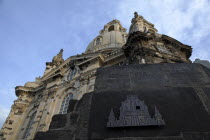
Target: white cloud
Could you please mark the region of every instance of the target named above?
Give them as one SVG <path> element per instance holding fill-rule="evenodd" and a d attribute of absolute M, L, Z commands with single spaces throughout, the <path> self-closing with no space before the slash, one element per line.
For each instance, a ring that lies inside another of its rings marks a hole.
<path fill-rule="evenodd" d="M 9 113 L 10 109 L 6 108 L 1 105 L 0 106 L 0 128 L 1 128 L 5 121 Z"/>
<path fill-rule="evenodd" d="M 168 0 L 122 0 L 119 4 L 117 10 L 117 16 L 122 23 L 129 29 L 130 21 L 133 16 L 133 12 L 136 11 L 143 16 L 149 21 L 155 24 L 156 28 L 158 29 L 160 33 L 168 35 L 184 43 L 192 46 L 194 50 L 193 54 L 191 59 L 194 59 L 198 57 L 202 59 L 206 59 L 210 60 L 210 53 L 206 52 L 209 48 L 210 44 L 203 43 L 205 38 L 209 38 L 210 34 L 210 25 L 209 27 L 210 19 L 210 1 L 206 0 L 191 0 L 187 1 L 179 0 L 172 0 L 174 1 Z"/>

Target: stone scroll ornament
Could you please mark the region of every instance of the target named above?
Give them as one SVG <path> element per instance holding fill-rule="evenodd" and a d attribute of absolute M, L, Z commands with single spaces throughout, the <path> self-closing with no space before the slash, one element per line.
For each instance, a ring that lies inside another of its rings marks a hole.
<path fill-rule="evenodd" d="M 112 108 L 108 118 L 107 127 L 122 127 L 141 126 L 163 126 L 165 125 L 165 121 L 163 120 L 162 116 L 159 111 L 155 105 L 155 113 L 153 117 L 151 117 L 149 113 L 148 108 L 145 104 L 144 101 L 139 100 L 139 98 L 138 97 L 133 95 L 129 95 L 126 100 L 122 102 L 122 104 L 120 108 L 120 114 L 119 119 L 116 118 Z"/>

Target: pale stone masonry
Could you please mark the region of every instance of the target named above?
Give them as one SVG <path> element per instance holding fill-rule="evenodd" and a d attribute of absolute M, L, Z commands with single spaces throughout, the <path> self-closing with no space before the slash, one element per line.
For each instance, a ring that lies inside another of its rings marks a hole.
<path fill-rule="evenodd" d="M 62 59 L 63 49 L 55 56 L 53 57 L 52 62 L 46 62 L 46 69 L 42 77 L 36 78 L 35 82 L 28 82 L 23 86 L 18 86 L 15 88 L 17 99 L 12 106 L 9 114 L 1 130 L 1 134 L 0 138 L 3 140 L 32 140 L 37 132 L 42 131 L 48 131 L 52 117 L 56 114 L 67 112 L 68 104 L 69 100 L 73 99 L 80 100 L 84 94 L 94 91 L 96 75 L 95 74 L 97 69 L 101 67 L 106 67 L 116 65 L 126 65 L 134 62 L 138 64 L 163 63 L 192 63 L 189 59 L 192 50 L 190 46 L 185 45 L 178 41 L 168 36 L 159 34 L 156 28 L 152 24 L 136 13 L 135 14 L 128 34 L 125 29 L 117 19 L 106 24 L 103 29 L 99 33 L 99 35 L 92 40 L 88 46 L 85 52 L 79 55 L 72 56 L 65 60 Z M 143 39 L 142 43 L 132 43 L 139 39 Z M 128 35 L 132 34 L 132 36 Z"/>

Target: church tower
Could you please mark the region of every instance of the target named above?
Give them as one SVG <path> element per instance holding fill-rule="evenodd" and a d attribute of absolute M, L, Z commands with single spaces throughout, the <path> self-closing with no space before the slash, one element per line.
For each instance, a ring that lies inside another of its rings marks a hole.
<path fill-rule="evenodd" d="M 128 60 L 128 62 L 126 63 L 133 64 L 141 64 L 162 63 L 191 63 L 190 59 L 189 61 L 189 56 L 190 58 L 192 52 L 192 48 L 190 46 L 183 44 L 175 39 L 166 35 L 158 33 L 153 24 L 152 24 L 146 20 L 136 12 L 135 11 L 134 16 L 134 17 L 131 22 L 132 23 L 130 27 L 129 34 L 126 44 L 123 46 L 123 50 Z"/>

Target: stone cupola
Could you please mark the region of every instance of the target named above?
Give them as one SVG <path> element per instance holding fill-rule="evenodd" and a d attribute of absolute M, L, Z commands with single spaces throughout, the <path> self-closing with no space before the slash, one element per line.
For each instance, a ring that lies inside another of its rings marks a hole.
<path fill-rule="evenodd" d="M 116 49 L 120 48 L 125 44 L 127 37 L 126 29 L 121 25 L 120 21 L 119 21 L 115 19 L 105 25 L 103 29 L 99 32 L 99 35 L 94 38 L 90 43 L 87 48 L 85 53 L 90 53 L 100 51 L 104 51 Z"/>

